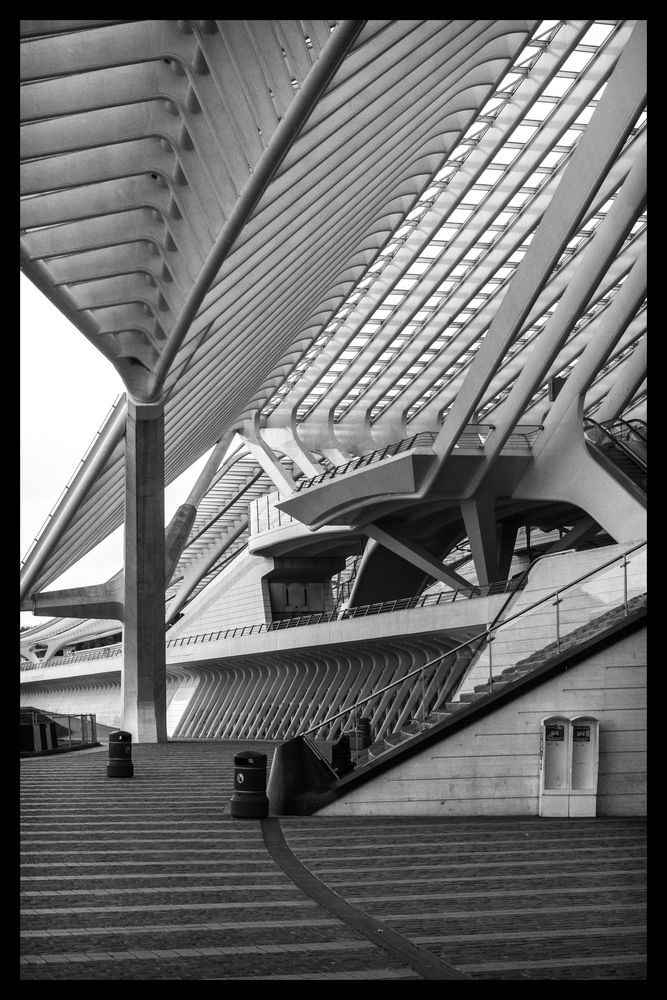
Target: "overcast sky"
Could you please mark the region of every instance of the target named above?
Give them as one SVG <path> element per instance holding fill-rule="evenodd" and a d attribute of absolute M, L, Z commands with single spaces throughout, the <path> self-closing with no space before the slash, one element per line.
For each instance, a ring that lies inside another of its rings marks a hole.
<path fill-rule="evenodd" d="M 123 383 L 110 362 L 21 274 L 20 343 L 20 553 L 23 558 L 119 394 L 124 391 Z M 122 567 L 122 527 L 48 588 L 72 587 L 104 582 Z M 204 458 L 165 491 L 165 514 L 167 519 L 185 498 Z M 21 625 L 34 625 L 39 621 L 28 613 L 21 613 Z"/>

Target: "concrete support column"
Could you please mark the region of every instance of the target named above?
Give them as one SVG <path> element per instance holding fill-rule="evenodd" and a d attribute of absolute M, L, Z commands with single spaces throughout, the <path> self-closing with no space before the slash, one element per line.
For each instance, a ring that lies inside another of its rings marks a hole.
<path fill-rule="evenodd" d="M 251 418 L 243 422 L 242 428 L 237 431 L 239 438 L 267 475 L 272 481 L 281 494 L 289 495 L 295 492 L 295 483 L 289 471 L 282 465 L 277 456 L 268 446 L 262 437 L 259 425 L 259 414 L 255 413 Z"/>
<path fill-rule="evenodd" d="M 518 531 L 518 524 L 513 522 L 509 522 L 499 526 L 498 531 L 498 564 L 500 579 L 506 579 L 509 577 Z"/>
<path fill-rule="evenodd" d="M 462 501 L 460 505 L 474 563 L 479 585 L 483 586 L 500 579 L 500 572 L 498 562 L 497 534 L 494 498 L 476 498 Z"/>
<path fill-rule="evenodd" d="M 122 691 L 122 728 L 130 732 L 136 742 L 166 742 L 166 672 L 165 625 L 164 429 L 163 403 L 144 404 L 128 400 L 126 429 L 125 532 L 125 574 Z"/>

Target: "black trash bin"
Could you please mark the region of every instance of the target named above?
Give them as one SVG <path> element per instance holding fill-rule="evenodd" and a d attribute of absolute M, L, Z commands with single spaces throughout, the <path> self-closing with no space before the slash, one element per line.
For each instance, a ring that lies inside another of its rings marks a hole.
<path fill-rule="evenodd" d="M 20 723 L 20 752 L 34 752 L 35 748 L 34 729 L 32 723 L 28 724 Z"/>
<path fill-rule="evenodd" d="M 353 770 L 355 765 L 351 758 L 350 739 L 348 735 L 344 733 L 337 741 L 332 750 L 332 768 L 340 778 L 341 777 Z"/>
<path fill-rule="evenodd" d="M 132 758 L 132 737 L 130 733 L 119 730 L 109 733 L 109 761 L 107 765 L 107 777 L 132 777 L 134 773 Z"/>
<path fill-rule="evenodd" d="M 267 776 L 267 755 L 253 751 L 244 751 L 234 755 L 234 791 L 231 801 L 230 816 L 240 818 L 263 818 L 268 816 L 269 804 L 266 792 Z"/>

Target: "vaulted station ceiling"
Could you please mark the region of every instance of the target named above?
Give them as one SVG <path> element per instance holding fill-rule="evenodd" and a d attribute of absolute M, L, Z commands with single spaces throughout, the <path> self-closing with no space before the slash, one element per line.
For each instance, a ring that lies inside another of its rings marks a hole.
<path fill-rule="evenodd" d="M 137 21 L 21 22 L 21 252 L 24 271 L 118 369 L 136 394 L 165 389 L 166 482 L 171 482 L 234 427 L 257 412 L 265 434 L 295 427 L 302 443 L 324 464 L 439 426 L 460 391 L 487 331 L 634 29 L 634 21 L 446 20 L 278 21 Z M 24 565 L 32 592 L 45 588 L 122 522 L 123 454 L 121 400 Z M 592 197 L 583 218 L 481 398 L 474 419 L 490 423 L 552 315 L 629 172 L 645 151 L 646 112 L 639 114 Z M 568 376 L 646 246 L 646 210 L 638 214 L 521 419 L 538 425 L 548 404 L 548 378 Z M 636 412 L 642 416 L 646 313 L 641 301 L 585 399 L 591 415 L 605 401 L 621 366 L 637 367 Z M 195 526 L 180 569 L 197 557 L 197 542 L 237 488 L 231 481 L 223 498 L 211 494 Z M 253 459 L 245 455 L 242 482 L 270 488 Z"/>

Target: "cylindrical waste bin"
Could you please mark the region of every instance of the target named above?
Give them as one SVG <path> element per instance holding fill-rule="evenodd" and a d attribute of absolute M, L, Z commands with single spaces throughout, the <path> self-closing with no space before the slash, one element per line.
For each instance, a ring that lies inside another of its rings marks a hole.
<path fill-rule="evenodd" d="M 109 761 L 107 765 L 107 777 L 131 777 L 135 774 L 131 757 L 132 753 L 132 737 L 130 733 L 119 730 L 109 733 Z"/>
<path fill-rule="evenodd" d="M 361 718 L 358 723 L 357 732 L 361 740 L 361 744 L 362 748 L 366 748 L 372 745 L 371 723 L 369 718 Z"/>
<path fill-rule="evenodd" d="M 332 750 L 332 767 L 336 774 L 340 777 L 350 772 L 355 766 L 351 758 L 350 747 L 350 740 L 348 734 L 343 734 L 337 741 Z"/>
<path fill-rule="evenodd" d="M 262 818 L 268 816 L 269 804 L 266 792 L 266 766 L 267 758 L 264 754 L 252 751 L 245 751 L 234 755 L 234 791 L 231 801 L 231 816 L 241 818 Z"/>

